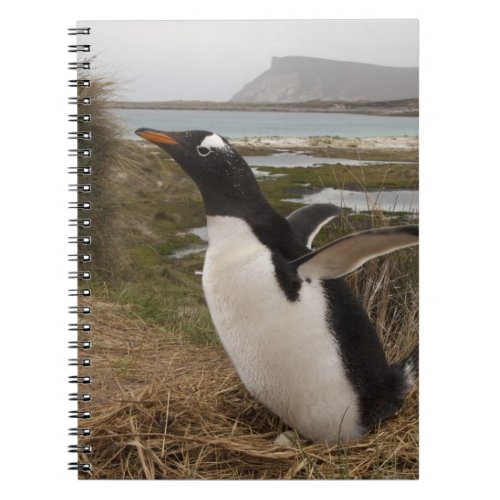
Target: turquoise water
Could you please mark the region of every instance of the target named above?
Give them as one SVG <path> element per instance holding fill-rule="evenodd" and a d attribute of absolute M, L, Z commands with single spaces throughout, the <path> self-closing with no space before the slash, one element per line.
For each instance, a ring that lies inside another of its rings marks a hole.
<path fill-rule="evenodd" d="M 265 166 L 272 167 L 285 167 L 289 168 L 300 167 L 310 167 L 319 166 L 327 164 L 339 164 L 353 166 L 362 166 L 386 164 L 390 164 L 394 163 L 399 164 L 403 163 L 408 164 L 417 164 L 413 161 L 403 162 L 362 160 L 326 157 L 319 157 L 306 154 L 297 153 L 292 151 L 285 151 L 266 156 L 249 156 L 244 158 L 251 167 Z"/>
<path fill-rule="evenodd" d="M 144 127 L 167 131 L 192 130 L 208 130 L 230 138 L 241 137 L 276 136 L 293 137 L 316 136 L 366 137 L 379 136 L 418 136 L 418 117 L 390 117 L 350 114 L 321 113 L 272 112 L 220 111 L 181 110 L 113 109 L 112 112 L 121 120 L 127 131 L 127 137 L 137 139 L 134 130 Z"/>
<path fill-rule="evenodd" d="M 357 191 L 341 190 L 328 187 L 318 192 L 308 195 L 304 195 L 299 198 L 286 199 L 282 201 L 294 202 L 303 204 L 322 203 L 331 203 L 338 206 L 351 208 L 357 212 L 376 209 L 380 210 L 401 212 L 418 213 L 419 209 L 419 192 L 415 190 L 396 190 L 365 192 Z"/>

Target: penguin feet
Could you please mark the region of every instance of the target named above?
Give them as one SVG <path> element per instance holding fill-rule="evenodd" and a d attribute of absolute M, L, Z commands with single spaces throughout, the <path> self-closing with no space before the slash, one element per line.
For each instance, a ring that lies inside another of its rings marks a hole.
<path fill-rule="evenodd" d="M 293 430 L 289 430 L 282 433 L 278 435 L 276 439 L 274 440 L 274 444 L 290 448 L 296 448 L 298 444 L 299 439 L 297 435 Z"/>

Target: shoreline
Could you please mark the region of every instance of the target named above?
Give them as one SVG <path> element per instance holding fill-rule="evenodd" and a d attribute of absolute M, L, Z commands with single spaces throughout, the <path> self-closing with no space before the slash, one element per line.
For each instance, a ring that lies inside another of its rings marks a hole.
<path fill-rule="evenodd" d="M 274 136 L 264 136 L 262 137 L 254 137 L 228 138 L 232 145 L 239 147 L 262 148 L 294 148 L 323 149 L 327 148 L 338 149 L 367 150 L 387 149 L 418 150 L 419 146 L 419 136 L 385 136 L 359 137 L 320 136 L 298 137 Z"/>
<path fill-rule="evenodd" d="M 405 152 L 418 151 L 419 147 L 419 136 L 382 136 L 360 137 L 316 136 L 297 137 L 285 136 L 252 136 L 244 137 L 227 138 L 232 145 L 236 147 L 262 150 L 301 149 L 320 151 L 329 149 L 336 150 L 345 150 L 352 153 L 359 152 L 374 151 L 381 151 L 385 150 L 394 151 L 400 150 Z M 130 138 L 133 141 L 143 146 L 149 146 L 152 144 L 142 139 Z"/>
<path fill-rule="evenodd" d="M 310 113 L 355 114 L 395 117 L 419 117 L 419 98 L 412 98 L 389 101 L 326 101 L 318 100 L 299 102 L 266 102 L 258 103 L 205 101 L 112 101 L 108 104 L 114 109 L 159 110 L 185 110 L 208 111 L 234 111 L 257 112 L 287 112 Z"/>

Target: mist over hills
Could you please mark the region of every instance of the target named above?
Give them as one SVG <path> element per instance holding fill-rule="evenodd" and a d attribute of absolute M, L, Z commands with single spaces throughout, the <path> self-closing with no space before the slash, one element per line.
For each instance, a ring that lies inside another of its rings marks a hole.
<path fill-rule="evenodd" d="M 231 98 L 230 102 L 262 103 L 269 102 L 298 102 L 312 100 L 343 100 L 347 101 L 366 100 L 382 101 L 387 100 L 410 99 L 418 97 L 418 68 L 392 67 L 300 56 L 289 56 L 285 57 L 273 57 L 271 67 L 246 85 Z"/>

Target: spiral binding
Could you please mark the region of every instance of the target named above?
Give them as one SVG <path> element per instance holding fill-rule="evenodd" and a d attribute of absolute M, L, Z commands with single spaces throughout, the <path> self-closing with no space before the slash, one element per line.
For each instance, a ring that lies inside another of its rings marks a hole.
<path fill-rule="evenodd" d="M 88 250 L 92 241 L 91 236 L 80 232 L 90 229 L 92 223 L 90 218 L 80 218 L 80 213 L 91 210 L 91 202 L 81 198 L 91 192 L 91 183 L 82 181 L 92 174 L 91 166 L 80 164 L 82 160 L 91 159 L 92 151 L 88 144 L 93 139 L 90 131 L 77 130 L 69 132 L 69 139 L 76 140 L 77 147 L 68 151 L 69 157 L 76 157 L 78 164 L 67 169 L 69 173 L 76 176 L 77 182 L 69 185 L 69 192 L 77 192 L 77 201 L 69 201 L 69 208 L 77 210 L 78 216 L 69 220 L 69 225 L 77 228 L 78 235 L 69 237 L 69 245 L 77 245 L 68 256 L 69 261 L 76 262 L 79 270 L 69 272 L 69 278 L 78 282 L 91 280 L 91 273 L 84 268 L 92 259 L 91 254 Z M 68 446 L 68 452 L 77 454 L 78 461 L 68 463 L 69 469 L 91 474 L 92 467 L 87 458 L 92 452 L 91 446 L 79 442 Z M 92 401 L 90 392 L 71 392 L 68 400 L 77 402 L 78 408 L 70 411 L 69 417 L 78 421 L 86 421 L 92 419 L 92 412 L 84 406 Z M 89 356 L 68 359 L 68 365 L 77 367 L 78 375 L 69 376 L 69 383 L 88 387 L 92 382 L 90 375 L 81 372 L 93 364 Z M 70 96 L 69 103 L 77 106 L 77 113 L 68 115 L 68 120 L 77 124 L 77 129 L 82 124 L 89 124 L 92 119 L 91 114 L 80 109 L 91 104 L 91 97 Z M 79 353 L 88 353 L 92 348 L 92 343 L 86 339 L 79 338 L 75 340 L 70 340 L 68 347 Z M 69 324 L 69 331 L 79 337 L 92 331 L 91 322 L 77 322 Z M 68 80 L 68 86 L 78 90 L 91 87 L 92 83 L 88 76 L 82 79 L 78 73 L 76 78 Z M 69 313 L 87 319 L 91 314 L 91 306 L 79 305 L 69 307 Z M 69 290 L 69 296 L 76 297 L 79 302 L 81 298 L 91 297 L 91 288 L 78 286 Z M 69 435 L 79 438 L 91 436 L 91 428 L 79 425 L 69 429 Z M 68 63 L 68 69 L 73 71 L 90 70 L 90 61 L 76 61 Z M 78 43 L 67 46 L 70 53 L 90 53 L 90 44 Z M 90 28 L 68 28 L 68 35 L 90 35 Z"/>

